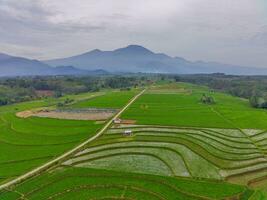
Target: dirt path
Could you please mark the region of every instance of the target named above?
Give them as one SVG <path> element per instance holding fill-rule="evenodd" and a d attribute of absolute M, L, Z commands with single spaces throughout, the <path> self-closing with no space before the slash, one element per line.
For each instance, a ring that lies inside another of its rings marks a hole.
<path fill-rule="evenodd" d="M 73 154 L 81 149 L 86 145 L 96 139 L 104 133 L 109 127 L 113 122 L 113 120 L 117 118 L 133 103 L 147 90 L 145 89 L 138 94 L 128 102 L 128 104 L 123 107 L 104 127 L 95 135 L 79 145 L 71 150 L 56 158 L 34 169 L 29 172 L 14 179 L 8 182 L 1 185 L 0 186 L 0 191 L 20 183 L 34 176 L 38 175 L 44 171 L 45 171 L 54 166 L 60 163 Z"/>

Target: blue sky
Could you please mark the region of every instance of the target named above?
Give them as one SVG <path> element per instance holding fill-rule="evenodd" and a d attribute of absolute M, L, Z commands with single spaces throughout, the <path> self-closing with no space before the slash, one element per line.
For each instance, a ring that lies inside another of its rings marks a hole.
<path fill-rule="evenodd" d="M 58 58 L 82 53 L 96 48 L 106 50 L 110 50 L 131 44 L 139 44 L 157 52 L 163 52 L 173 56 L 178 56 L 193 60 L 215 61 L 219 62 L 249 66 L 262 67 L 267 67 L 267 0 L 157 0 L 50 0 L 0 0 L 0 52 L 40 59 Z"/>

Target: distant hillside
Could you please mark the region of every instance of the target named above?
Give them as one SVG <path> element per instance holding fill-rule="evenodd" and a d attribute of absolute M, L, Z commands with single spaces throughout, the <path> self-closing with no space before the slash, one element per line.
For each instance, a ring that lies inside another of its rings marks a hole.
<path fill-rule="evenodd" d="M 155 53 L 141 46 L 135 45 L 131 45 L 124 48 L 117 49 L 113 51 L 102 51 L 97 49 L 83 54 L 66 58 L 44 61 L 43 62 L 20 57 L 16 57 L 0 53 L 0 76 L 20 76 L 43 75 L 96 75 L 105 74 L 109 72 L 114 73 L 162 73 L 189 74 L 198 74 L 221 73 L 237 75 L 267 75 L 267 69 L 251 67 L 244 67 L 218 63 L 212 62 L 204 62 L 202 61 L 192 62 L 180 57 L 172 57 L 162 53 Z"/>
<path fill-rule="evenodd" d="M 16 57 L 5 54 L 0 54 L 0 76 L 16 76 L 35 75 L 47 75 L 52 74 L 52 69 L 50 66 L 46 64 L 36 60 L 32 60 L 20 57 Z"/>
<path fill-rule="evenodd" d="M 264 69 L 236 66 L 224 64 L 198 61 L 199 62 L 192 62 L 180 57 L 171 57 L 165 54 L 159 53 L 155 53 L 141 46 L 135 45 L 131 45 L 124 48 L 117 49 L 113 51 L 102 51 L 97 49 L 83 54 L 66 58 L 44 61 L 48 64 L 54 66 L 65 65 L 69 65 L 74 66 L 81 69 L 89 70 L 102 69 L 111 72 L 129 72 L 160 73 L 172 73 L 185 74 L 208 73 L 217 73 L 217 72 L 229 74 L 258 75 L 256 74 L 267 74 L 267 69 Z"/>
<path fill-rule="evenodd" d="M 105 75 L 109 73 L 103 70 L 100 70 L 98 69 L 90 71 L 88 70 L 79 69 L 72 66 L 58 66 L 54 68 L 52 68 L 53 72 L 51 72 L 55 75 Z"/>
<path fill-rule="evenodd" d="M 0 54 L 0 77 L 7 76 L 19 76 L 46 75 L 95 75 L 104 74 L 108 73 L 102 70 L 95 70 L 91 71 L 79 69 L 76 68 L 71 66 L 66 66 L 52 67 L 47 64 L 44 63 L 37 60 L 33 60 L 20 57 L 16 57 L 5 54 Z"/>

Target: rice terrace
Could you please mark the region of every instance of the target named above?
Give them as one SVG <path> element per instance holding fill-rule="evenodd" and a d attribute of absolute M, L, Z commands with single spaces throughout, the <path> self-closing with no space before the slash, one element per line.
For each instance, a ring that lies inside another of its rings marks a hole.
<path fill-rule="evenodd" d="M 267 14 L 267 0 L 0 0 L 0 200 L 267 200 Z"/>
<path fill-rule="evenodd" d="M 237 200 L 255 200 L 267 198 L 267 130 L 267 115 L 265 110 L 252 108 L 247 100 L 211 90 L 207 87 L 180 82 L 176 83 L 158 83 L 142 88 L 133 88 L 127 91 L 111 90 L 75 95 L 65 96 L 58 99 L 47 99 L 4 106 L 0 108 L 1 141 L 0 150 L 1 161 L 0 170 L 0 199 L 6 200 L 81 199 L 121 199 L 130 200 L 135 199 L 150 200 L 154 199 L 167 200 L 172 199 L 191 200 L 196 199 L 210 200 L 214 199 Z M 206 104 L 200 101 L 204 93 L 212 96 L 217 103 L 211 104 Z M 102 114 L 106 116 L 100 118 L 81 118 L 77 113 Z M 67 99 L 73 99 L 62 106 L 55 106 Z M 62 117 L 66 112 L 68 117 Z M 57 112 L 61 113 L 58 117 Z"/>

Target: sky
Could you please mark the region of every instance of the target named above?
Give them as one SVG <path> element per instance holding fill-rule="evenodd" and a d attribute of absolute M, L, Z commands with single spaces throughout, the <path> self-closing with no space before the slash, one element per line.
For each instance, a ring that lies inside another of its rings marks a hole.
<path fill-rule="evenodd" d="M 94 49 L 111 50 L 133 44 L 141 45 L 153 51 L 165 53 L 171 56 L 183 57 L 192 61 L 202 60 L 254 67 L 267 67 L 267 0 L 261 0 L 74 0 L 0 0 L 0 52 L 18 56 L 44 60 L 71 56 L 86 52 Z"/>

